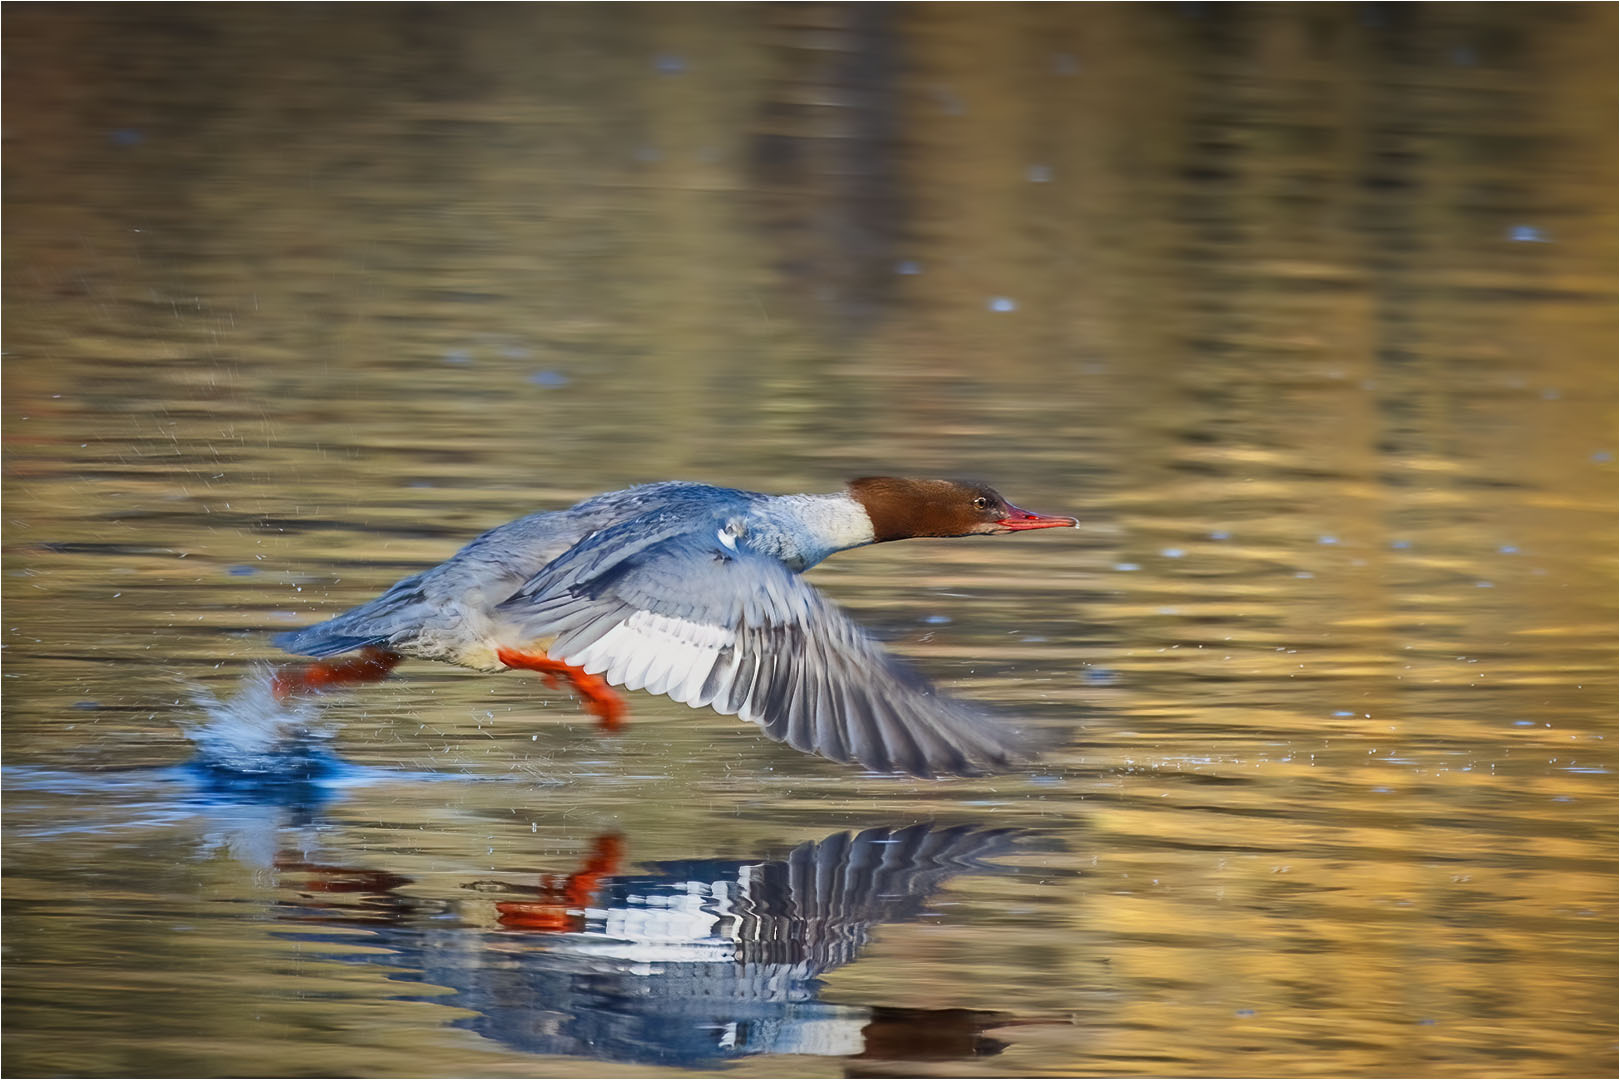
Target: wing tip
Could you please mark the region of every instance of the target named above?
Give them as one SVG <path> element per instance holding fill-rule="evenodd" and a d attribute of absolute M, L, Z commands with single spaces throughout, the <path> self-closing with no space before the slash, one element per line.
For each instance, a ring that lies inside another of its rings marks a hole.
<path fill-rule="evenodd" d="M 995 734 L 1000 737 L 992 748 L 980 741 L 977 746 L 965 746 L 958 742 L 941 740 L 928 752 L 919 747 L 903 751 L 885 745 L 879 753 L 850 753 L 841 763 L 855 763 L 871 774 L 881 776 L 907 776 L 918 779 L 979 778 L 1014 773 L 1038 766 L 1044 754 L 1061 744 L 1061 737 L 1050 731 L 1032 731 L 1004 726 Z"/>

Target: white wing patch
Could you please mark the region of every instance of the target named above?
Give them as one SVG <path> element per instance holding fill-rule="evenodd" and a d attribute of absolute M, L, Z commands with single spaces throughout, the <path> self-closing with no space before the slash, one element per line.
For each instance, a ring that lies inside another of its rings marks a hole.
<path fill-rule="evenodd" d="M 666 695 L 696 708 L 708 704 L 701 693 L 723 650 L 734 645 L 737 635 L 728 628 L 639 610 L 586 646 L 561 659 L 629 690 L 645 689 L 649 693 Z M 730 678 L 720 678 L 718 686 L 729 686 Z M 737 662 L 735 654 L 729 664 L 734 668 Z"/>
<path fill-rule="evenodd" d="M 758 725 L 765 737 L 838 761 L 854 760 L 878 772 L 903 772 L 922 777 L 978 774 L 1026 757 L 1030 748 L 1019 733 L 973 707 L 935 692 L 922 677 L 895 660 L 783 563 L 740 542 L 746 523 L 706 520 L 689 533 L 681 533 L 660 517 L 652 541 L 644 540 L 641 518 L 592 535 L 498 606 L 520 641 L 550 641 L 552 656 L 628 690 L 643 690 Z M 627 539 L 635 545 L 627 555 L 614 546 Z"/>

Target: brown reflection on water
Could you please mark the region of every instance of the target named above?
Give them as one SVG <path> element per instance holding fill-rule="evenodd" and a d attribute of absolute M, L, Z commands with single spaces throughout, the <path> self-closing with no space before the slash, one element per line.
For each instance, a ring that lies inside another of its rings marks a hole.
<path fill-rule="evenodd" d="M 4 699 L 8 1072 L 176 1072 L 577 1074 L 595 1065 L 473 1043 L 369 965 L 314 961 L 261 917 L 276 852 L 412 878 L 410 890 L 565 866 L 584 837 L 621 832 L 642 850 L 720 859 L 913 821 L 971 819 L 1058 835 L 1034 880 L 962 875 L 936 897 L 948 920 L 890 927 L 827 980 L 826 1000 L 1076 1018 L 1076 1025 L 1006 1029 L 990 1070 L 1034 1074 L 1586 1074 L 1615 1070 L 1615 88 L 1613 9 L 1598 5 L 963 5 L 308 8 L 8 7 L 5 18 Z M 825 490 L 872 470 L 983 476 L 1019 504 L 1083 516 L 1078 534 L 884 546 L 836 557 L 816 582 L 943 683 L 1074 735 L 1038 774 L 936 785 L 872 780 L 770 745 L 731 721 L 636 694 L 629 731 L 611 740 L 537 681 L 404 664 L 395 680 L 321 702 L 338 753 L 394 780 L 286 807 L 232 796 L 203 806 L 110 769 L 182 762 L 194 686 L 227 698 L 279 631 L 354 604 L 511 516 L 641 480 L 681 476 L 774 491 Z M 840 1068 L 766 1055 L 736 1064 L 739 1075 Z"/>

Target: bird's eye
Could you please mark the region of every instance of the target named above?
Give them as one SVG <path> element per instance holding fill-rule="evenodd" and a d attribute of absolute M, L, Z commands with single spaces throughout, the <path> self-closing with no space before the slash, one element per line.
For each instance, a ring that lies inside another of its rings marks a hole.
<path fill-rule="evenodd" d="M 984 510 L 989 507 L 989 501 L 986 497 L 980 496 L 973 499 L 973 505 L 975 509 Z"/>

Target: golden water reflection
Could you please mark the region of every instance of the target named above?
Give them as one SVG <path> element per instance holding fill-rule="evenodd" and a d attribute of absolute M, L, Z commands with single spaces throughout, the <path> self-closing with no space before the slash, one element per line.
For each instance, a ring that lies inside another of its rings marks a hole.
<path fill-rule="evenodd" d="M 448 976 L 405 990 L 363 931 L 348 963 L 266 914 L 288 898 L 278 859 L 411 879 L 386 890 L 426 920 L 466 882 L 568 872 L 604 834 L 627 837 L 632 861 L 763 859 L 840 834 L 957 821 L 1054 837 L 1011 875 L 962 873 L 939 883 L 925 919 L 877 925 L 857 958 L 826 972 L 820 999 L 838 1007 L 1073 1020 L 994 1029 L 996 1057 L 905 1068 L 953 1074 L 1580 1075 L 1615 1071 L 1615 26 L 1605 5 L 996 5 L 453 8 L 8 8 L 5 21 L 5 441 L 6 1072 L 77 1073 L 562 1075 L 624 1069 L 474 1035 Z M 879 546 L 817 568 L 816 583 L 941 682 L 1071 736 L 1037 771 L 934 785 L 871 778 L 770 745 L 733 721 L 638 695 L 629 732 L 609 740 L 535 681 L 406 664 L 391 683 L 323 700 L 310 768 L 334 756 L 366 782 L 323 774 L 289 800 L 165 773 L 190 759 L 200 691 L 227 700 L 271 654 L 267 635 L 352 605 L 515 515 L 647 479 L 689 478 L 772 491 L 827 490 L 872 471 L 982 476 L 1017 503 L 1083 517 L 1078 533 Z M 735 1059 L 737 1075 L 863 1073 L 881 1065 L 778 1053 Z M 445 950 L 477 944 L 445 922 Z"/>

